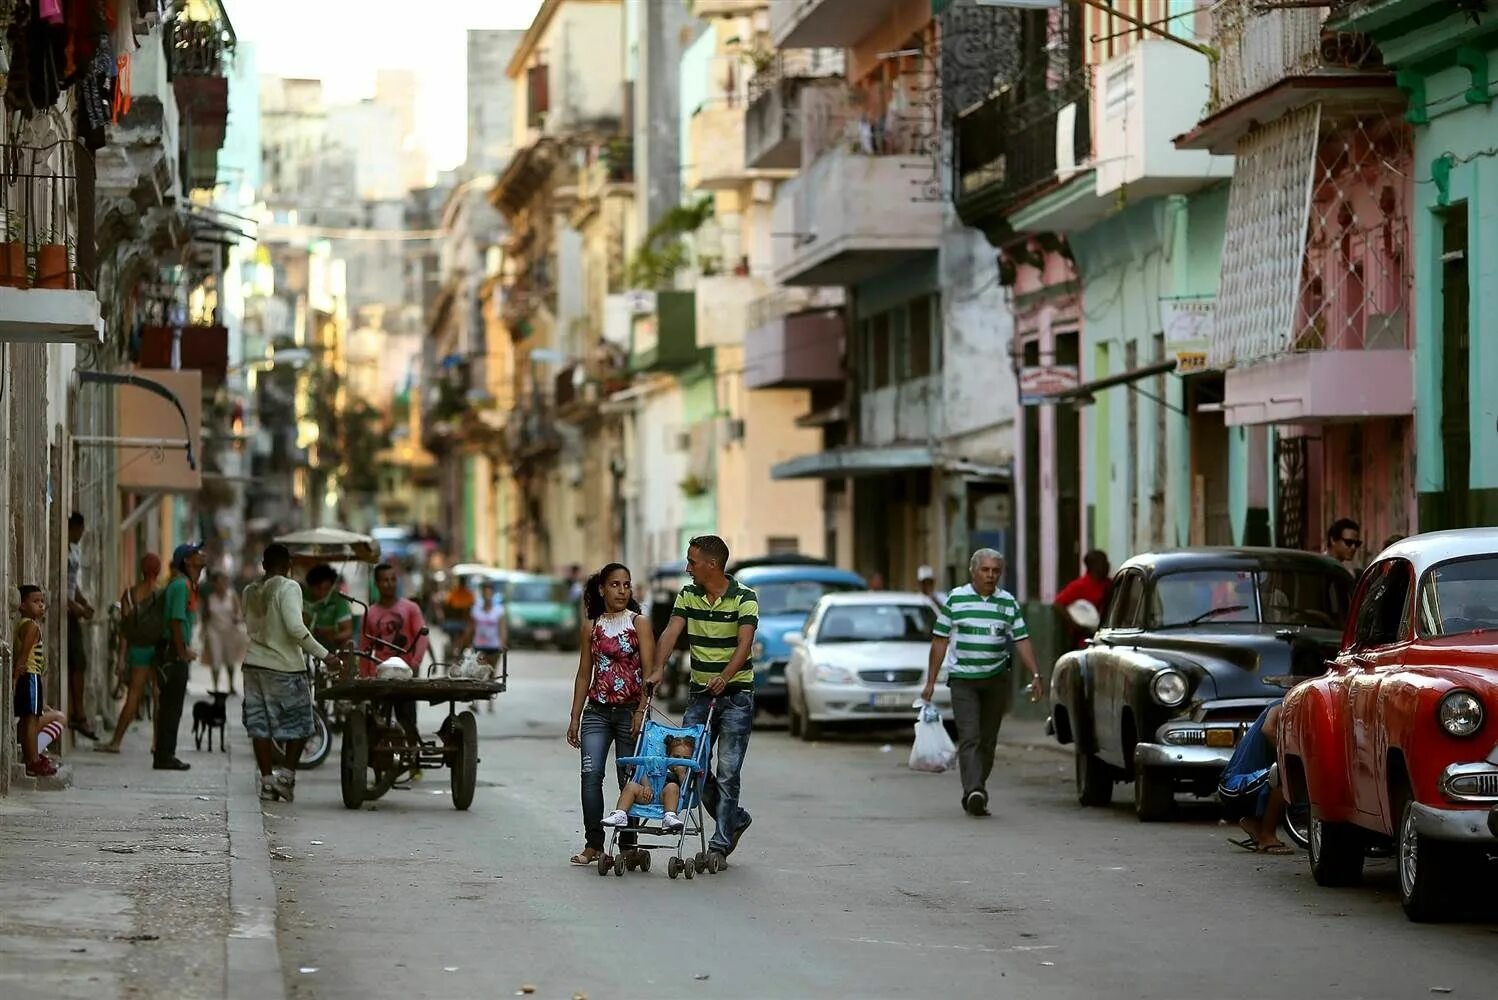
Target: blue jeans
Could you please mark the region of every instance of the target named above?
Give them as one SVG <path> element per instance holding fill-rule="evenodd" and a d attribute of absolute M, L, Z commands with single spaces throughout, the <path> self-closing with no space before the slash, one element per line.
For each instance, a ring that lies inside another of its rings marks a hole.
<path fill-rule="evenodd" d="M 614 749 L 615 759 L 631 756 L 634 750 L 633 720 L 638 705 L 632 704 L 606 706 L 590 701 L 585 705 L 579 728 L 581 747 L 581 792 L 587 847 L 602 851 L 605 843 L 603 781 L 611 743 Z M 619 788 L 623 789 L 631 769 L 616 764 Z M 619 840 L 622 847 L 634 847 L 635 834 L 621 833 Z"/>
<path fill-rule="evenodd" d="M 741 771 L 751 732 L 755 712 L 753 691 L 728 692 L 715 697 L 702 690 L 694 690 L 682 720 L 684 726 L 699 725 L 707 721 L 710 706 L 716 701 L 708 734 L 716 751 L 716 772 L 708 775 L 703 796 L 703 807 L 715 818 L 716 828 L 709 847 L 726 855 L 732 850 L 732 834 L 750 824 L 750 816 L 739 804 Z"/>

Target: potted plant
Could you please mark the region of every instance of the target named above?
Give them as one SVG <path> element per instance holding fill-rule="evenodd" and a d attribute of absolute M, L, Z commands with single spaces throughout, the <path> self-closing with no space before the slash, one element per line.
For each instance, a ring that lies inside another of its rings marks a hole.
<path fill-rule="evenodd" d="M 679 483 L 679 487 L 686 498 L 697 498 L 706 495 L 709 490 L 709 485 L 695 474 L 690 474 Z"/>
<path fill-rule="evenodd" d="M 50 228 L 44 232 L 41 243 L 37 246 L 35 254 L 36 276 L 36 288 L 65 289 L 72 287 L 72 278 L 70 266 L 71 248 L 70 242 L 60 240 L 55 231 Z"/>
<path fill-rule="evenodd" d="M 24 216 L 18 211 L 6 210 L 3 214 L 5 229 L 4 243 L 0 243 L 0 286 L 20 288 L 28 287 L 27 257 L 24 234 L 25 224 Z"/>

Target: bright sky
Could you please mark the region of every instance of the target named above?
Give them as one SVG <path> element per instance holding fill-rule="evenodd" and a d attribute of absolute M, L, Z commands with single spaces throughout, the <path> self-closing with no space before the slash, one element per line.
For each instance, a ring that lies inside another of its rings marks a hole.
<path fill-rule="evenodd" d="M 373 96 L 376 69 L 405 68 L 417 71 L 421 89 L 418 101 L 419 126 L 435 169 L 449 169 L 464 161 L 466 140 L 466 28 L 524 28 L 530 24 L 541 0 L 359 0 L 229 0 L 225 5 L 240 40 L 254 42 L 259 71 L 265 75 L 322 78 L 329 102 L 342 103 Z"/>

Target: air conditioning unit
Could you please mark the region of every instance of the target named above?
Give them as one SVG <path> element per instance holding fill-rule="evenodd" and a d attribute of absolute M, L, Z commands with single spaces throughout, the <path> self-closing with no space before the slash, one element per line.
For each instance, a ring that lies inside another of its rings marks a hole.
<path fill-rule="evenodd" d="M 692 434 L 688 431 L 676 432 L 674 436 L 674 450 L 683 452 L 691 450 L 692 445 Z"/>

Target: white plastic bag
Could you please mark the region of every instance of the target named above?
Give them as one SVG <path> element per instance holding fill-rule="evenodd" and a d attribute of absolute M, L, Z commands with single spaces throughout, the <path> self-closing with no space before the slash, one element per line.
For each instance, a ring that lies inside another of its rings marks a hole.
<path fill-rule="evenodd" d="M 413 672 L 409 665 L 398 657 L 389 657 L 379 665 L 376 672 L 376 678 L 382 680 L 407 680 L 413 678 Z"/>
<path fill-rule="evenodd" d="M 915 738 L 909 760 L 909 767 L 913 770 L 940 773 L 952 768 L 956 758 L 956 749 L 943 725 L 940 713 L 930 703 L 918 702 L 921 712 L 914 726 Z"/>

